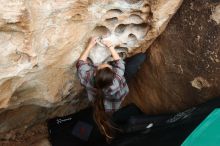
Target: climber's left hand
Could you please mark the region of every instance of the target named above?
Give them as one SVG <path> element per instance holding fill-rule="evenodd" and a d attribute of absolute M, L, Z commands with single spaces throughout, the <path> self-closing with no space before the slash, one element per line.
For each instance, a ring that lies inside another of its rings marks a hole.
<path fill-rule="evenodd" d="M 98 37 L 91 37 L 89 41 L 88 48 L 92 48 L 96 45 L 98 38 Z"/>

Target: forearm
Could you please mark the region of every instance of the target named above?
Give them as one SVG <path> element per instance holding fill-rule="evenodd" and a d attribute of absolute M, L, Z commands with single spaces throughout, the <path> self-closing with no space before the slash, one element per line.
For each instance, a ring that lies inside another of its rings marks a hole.
<path fill-rule="evenodd" d="M 114 48 L 114 47 L 111 46 L 109 49 L 111 53 L 114 60 L 117 60 L 122 59 L 120 57 Z"/>
<path fill-rule="evenodd" d="M 79 60 L 81 60 L 86 61 L 91 49 L 95 46 L 97 39 L 97 37 L 91 37 L 89 43 L 86 48 L 83 52 L 79 58 Z"/>
<path fill-rule="evenodd" d="M 88 46 L 87 47 L 83 52 L 79 58 L 79 60 L 81 60 L 86 61 L 92 47 Z"/>

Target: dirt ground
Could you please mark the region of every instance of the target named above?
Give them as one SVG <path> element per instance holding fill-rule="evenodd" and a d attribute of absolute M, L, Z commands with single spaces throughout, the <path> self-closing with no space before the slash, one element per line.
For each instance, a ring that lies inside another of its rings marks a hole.
<path fill-rule="evenodd" d="M 45 123 L 41 123 L 32 127 L 28 129 L 22 128 L 7 132 L 8 133 L 1 133 L 0 136 L 1 137 L 0 142 L 0 146 L 51 146 L 51 145 L 48 139 L 48 133 L 47 129 L 46 122 Z"/>

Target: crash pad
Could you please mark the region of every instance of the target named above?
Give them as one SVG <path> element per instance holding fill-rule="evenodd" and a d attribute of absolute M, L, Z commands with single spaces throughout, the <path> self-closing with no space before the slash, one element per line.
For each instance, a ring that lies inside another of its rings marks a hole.
<path fill-rule="evenodd" d="M 208 115 L 205 119 L 188 137 L 183 143 L 182 146 L 219 146 L 220 144 L 220 108 L 217 108 Z"/>

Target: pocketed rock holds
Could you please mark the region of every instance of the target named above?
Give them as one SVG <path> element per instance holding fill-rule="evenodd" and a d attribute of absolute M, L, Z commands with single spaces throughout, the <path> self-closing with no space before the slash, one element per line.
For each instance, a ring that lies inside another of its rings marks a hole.
<path fill-rule="evenodd" d="M 111 39 L 118 48 L 129 55 L 146 50 L 153 41 L 164 29 L 172 16 L 177 11 L 183 0 L 136 0 L 138 1 L 130 0 L 94 0 L 92 1 L 84 0 L 0 0 L 0 94 L 0 117 L 6 121 L 11 121 L 7 125 L 8 128 L 12 122 L 14 128 L 22 125 L 22 121 L 31 125 L 33 122 L 34 117 L 28 122 L 22 112 L 15 109 L 24 106 L 30 108 L 29 104 L 39 107 L 31 111 L 36 112 L 32 114 L 42 120 L 48 118 L 48 114 L 46 109 L 56 106 L 61 105 L 75 98 L 75 95 L 79 93 L 82 89 L 76 76 L 75 63 L 85 46 L 90 36 L 95 35 L 105 35 Z M 92 53 L 94 61 L 98 63 L 103 60 L 109 57 L 109 52 L 96 58 L 94 53 L 107 52 L 100 49 L 100 52 L 96 52 L 95 47 Z M 22 114 L 13 118 L 13 114 L 9 117 L 4 115 L 14 110 L 16 110 L 16 114 Z M 7 131 L 7 128 L 0 128 L 0 132 Z M 39 112 L 41 106 L 47 108 Z M 66 96 L 72 93 L 71 99 Z M 144 48 L 140 46 L 144 43 Z M 20 123 L 15 122 L 20 120 Z M 128 43 L 125 42 L 129 39 Z"/>

